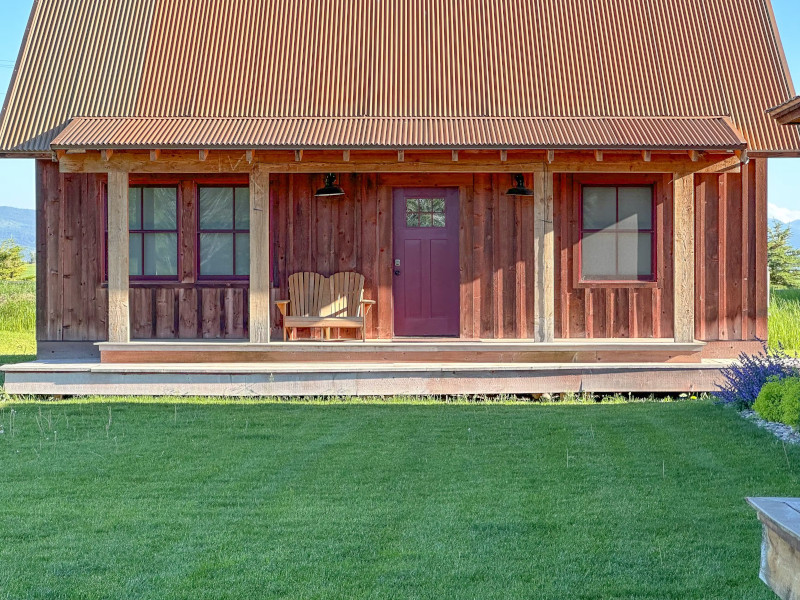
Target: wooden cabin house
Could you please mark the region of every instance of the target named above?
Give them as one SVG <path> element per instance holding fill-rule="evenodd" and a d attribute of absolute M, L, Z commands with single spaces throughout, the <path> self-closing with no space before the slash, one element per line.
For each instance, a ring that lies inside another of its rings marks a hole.
<path fill-rule="evenodd" d="M 0 157 L 36 159 L 37 231 L 37 362 L 6 367 L 6 389 L 13 393 L 295 394 L 528 393 L 575 391 L 684 391 L 713 389 L 721 365 L 767 338 L 767 158 L 800 154 L 797 101 L 768 0 L 36 0 L 0 120 Z"/>

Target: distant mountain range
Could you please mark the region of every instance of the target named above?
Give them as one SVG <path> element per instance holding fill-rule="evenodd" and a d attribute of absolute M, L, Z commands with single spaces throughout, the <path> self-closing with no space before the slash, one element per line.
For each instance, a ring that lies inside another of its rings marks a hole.
<path fill-rule="evenodd" d="M 35 255 L 36 235 L 35 214 L 35 210 L 0 206 L 0 242 L 10 239 L 24 248 L 26 252 Z"/>

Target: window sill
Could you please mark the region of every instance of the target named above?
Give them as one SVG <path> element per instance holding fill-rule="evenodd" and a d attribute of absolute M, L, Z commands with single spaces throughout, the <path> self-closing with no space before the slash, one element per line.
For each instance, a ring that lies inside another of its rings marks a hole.
<path fill-rule="evenodd" d="M 587 288 L 592 289 L 605 289 L 646 288 L 659 288 L 660 286 L 658 281 L 599 281 L 579 281 L 573 286 L 577 289 L 583 289 Z"/>

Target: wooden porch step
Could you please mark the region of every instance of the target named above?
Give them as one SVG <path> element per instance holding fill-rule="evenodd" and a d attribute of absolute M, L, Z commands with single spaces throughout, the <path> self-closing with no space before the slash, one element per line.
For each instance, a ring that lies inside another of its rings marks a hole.
<path fill-rule="evenodd" d="M 245 341 L 211 340 L 146 340 L 121 344 L 104 342 L 99 344 L 102 363 L 221 363 L 240 362 L 293 363 L 352 362 L 366 360 L 376 363 L 399 362 L 446 363 L 469 362 L 498 363 L 671 363 L 699 363 L 705 343 L 676 343 L 672 340 L 560 340 L 549 343 L 538 343 L 528 340 L 413 340 L 361 341 L 309 341 L 275 342 L 267 344 L 251 344 Z"/>
<path fill-rule="evenodd" d="M 463 395 L 528 394 L 589 391 L 604 392 L 660 393 L 713 391 L 720 380 L 720 371 L 730 361 L 712 360 L 693 364 L 647 363 L 577 364 L 571 363 L 536 364 L 485 363 L 481 362 L 439 363 L 402 362 L 382 363 L 372 361 L 311 363 L 138 363 L 118 364 L 102 363 L 96 361 L 37 361 L 6 366 L 6 392 L 13 394 L 51 395 L 81 395 L 256 396 Z"/>

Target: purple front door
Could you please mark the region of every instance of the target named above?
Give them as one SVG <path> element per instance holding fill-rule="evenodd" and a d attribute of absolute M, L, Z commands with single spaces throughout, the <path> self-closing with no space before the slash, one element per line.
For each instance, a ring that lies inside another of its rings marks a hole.
<path fill-rule="evenodd" d="M 459 196 L 457 188 L 398 188 L 394 190 L 393 231 L 394 254 L 393 258 L 394 332 L 396 336 L 458 336 L 460 323 L 459 266 Z"/>

